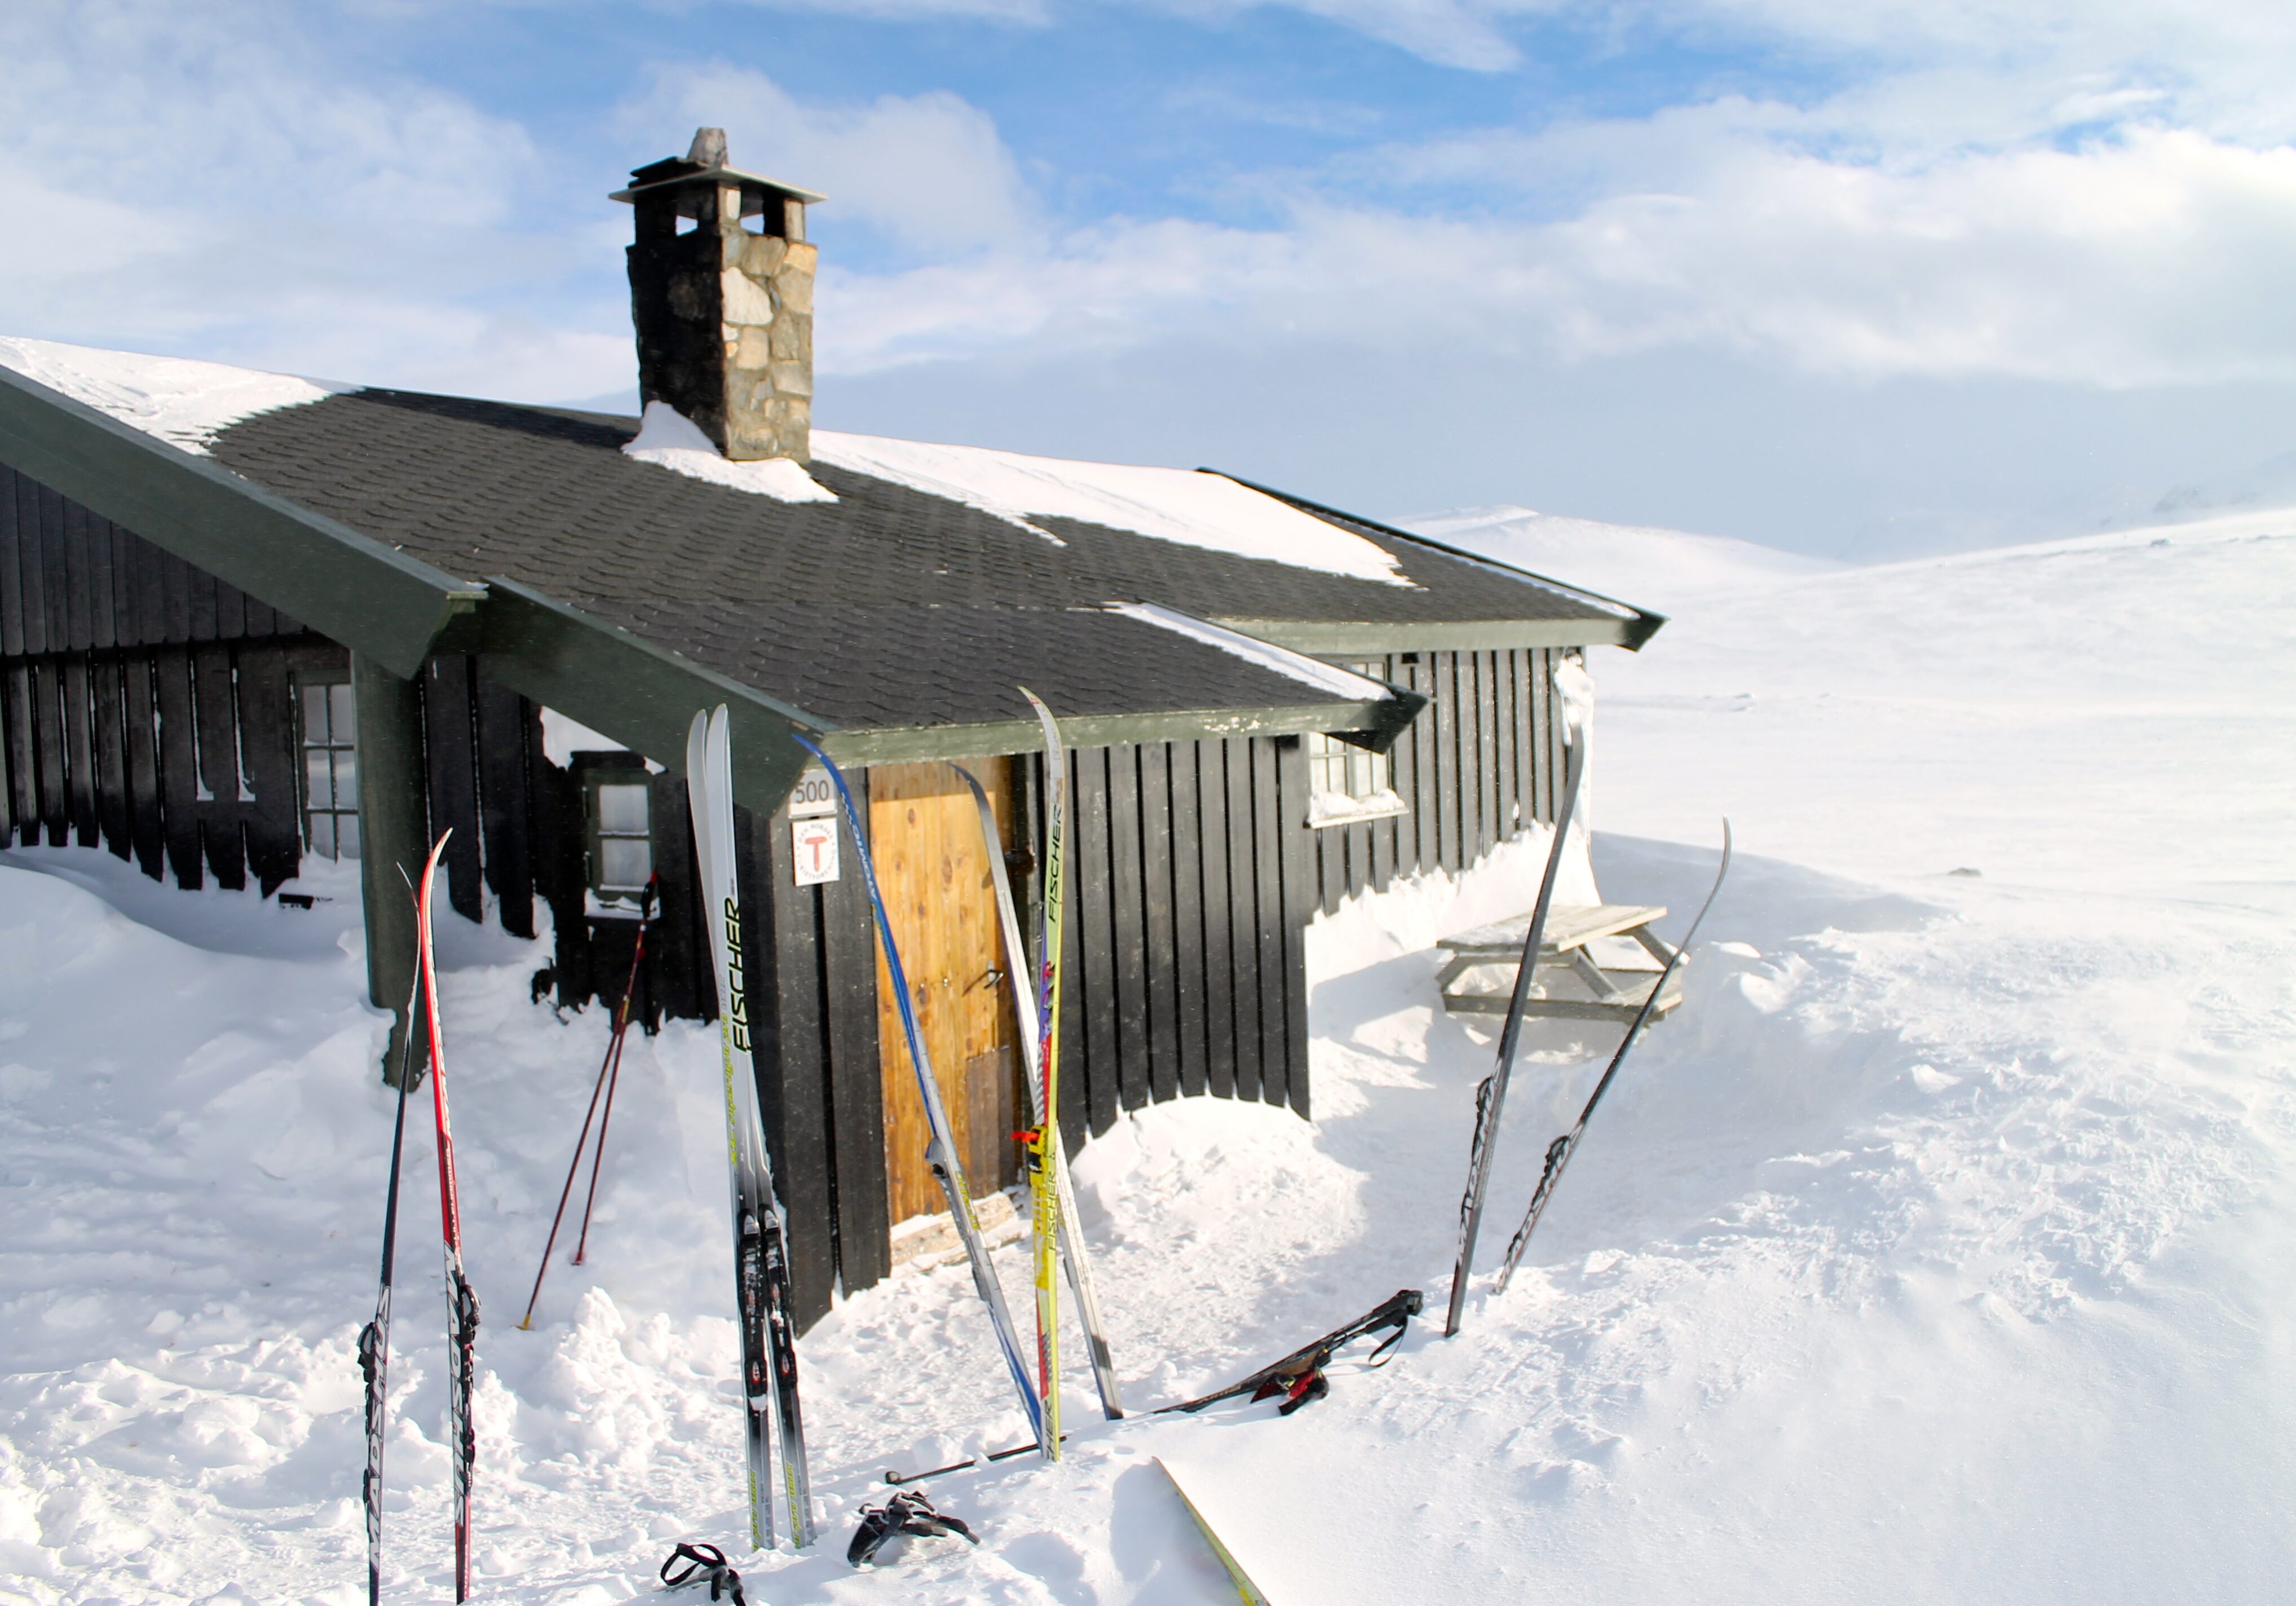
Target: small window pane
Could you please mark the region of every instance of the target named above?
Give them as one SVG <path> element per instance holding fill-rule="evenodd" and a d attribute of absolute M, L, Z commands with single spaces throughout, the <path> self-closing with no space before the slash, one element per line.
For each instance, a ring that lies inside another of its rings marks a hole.
<path fill-rule="evenodd" d="M 643 889 L 652 871 L 650 841 L 639 837 L 609 837 L 600 840 L 601 886 L 607 889 Z"/>
<path fill-rule="evenodd" d="M 356 740 L 355 702 L 352 687 L 348 684 L 336 684 L 328 688 L 330 709 L 330 738 L 334 743 L 346 744 Z"/>
<path fill-rule="evenodd" d="M 303 741 L 308 745 L 325 745 L 327 739 L 327 688 L 318 685 L 306 685 L 300 688 L 302 707 Z"/>
<path fill-rule="evenodd" d="M 333 750 L 333 793 L 335 806 L 339 808 L 355 808 L 357 804 L 356 751 L 348 749 Z"/>
<path fill-rule="evenodd" d="M 598 819 L 600 831 L 606 833 L 643 835 L 648 832 L 648 788 L 642 784 L 604 784 L 598 788 Z"/>
<path fill-rule="evenodd" d="M 354 859 L 359 856 L 359 821 L 356 814 L 344 814 L 336 816 L 339 842 L 339 857 Z"/>
<path fill-rule="evenodd" d="M 309 817 L 310 846 L 313 852 L 325 857 L 335 857 L 337 852 L 335 838 L 334 815 L 315 811 Z"/>
<path fill-rule="evenodd" d="M 314 811 L 332 807 L 331 783 L 332 767 L 329 751 L 323 748 L 312 748 L 305 753 L 307 806 Z"/>

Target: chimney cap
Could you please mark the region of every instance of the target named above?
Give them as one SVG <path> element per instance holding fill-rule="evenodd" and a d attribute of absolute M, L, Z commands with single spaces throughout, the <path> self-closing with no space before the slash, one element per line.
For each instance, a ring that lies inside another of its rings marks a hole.
<path fill-rule="evenodd" d="M 609 199 L 633 203 L 640 194 L 671 187 L 734 183 L 810 204 L 824 202 L 827 197 L 798 186 L 730 166 L 724 130 L 705 127 L 698 129 L 686 157 L 665 159 L 632 170 L 630 186 L 612 193 Z"/>

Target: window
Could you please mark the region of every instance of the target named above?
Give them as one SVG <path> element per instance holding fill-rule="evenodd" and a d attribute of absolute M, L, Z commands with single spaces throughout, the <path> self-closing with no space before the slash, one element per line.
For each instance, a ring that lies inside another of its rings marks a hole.
<path fill-rule="evenodd" d="M 309 851 L 329 858 L 357 858 L 359 853 L 355 701 L 349 684 L 299 684 L 305 838 Z"/>
<path fill-rule="evenodd" d="M 1352 823 L 1405 813 L 1407 807 L 1391 788 L 1388 757 L 1313 732 L 1302 737 L 1310 789 L 1309 824 L 1313 827 Z M 1383 679 L 1383 665 L 1369 661 L 1347 664 L 1349 670 Z"/>
<path fill-rule="evenodd" d="M 651 788 L 643 760 L 633 753 L 581 755 L 586 805 L 589 887 L 593 896 L 593 914 L 635 914 L 653 870 L 651 832 Z"/>

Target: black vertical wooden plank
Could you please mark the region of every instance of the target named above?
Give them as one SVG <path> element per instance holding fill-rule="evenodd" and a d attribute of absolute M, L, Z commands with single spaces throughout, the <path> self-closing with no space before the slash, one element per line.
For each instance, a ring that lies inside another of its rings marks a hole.
<path fill-rule="evenodd" d="M 882 1075 L 879 1034 L 876 939 L 866 895 L 856 864 L 845 864 L 840 877 L 819 889 L 816 953 L 827 1033 L 839 1272 L 846 1293 L 872 1285 L 890 1272 Z M 864 772 L 848 775 L 858 813 L 868 819 L 867 781 Z"/>
<path fill-rule="evenodd" d="M 1505 841 L 1515 831 L 1515 654 L 1505 648 L 1490 654 L 1490 779 L 1492 841 Z"/>
<path fill-rule="evenodd" d="M 775 1184 L 789 1230 L 788 1258 L 795 1321 L 800 1331 L 828 1312 L 836 1283 L 836 1250 L 831 1169 L 829 1089 L 820 1064 L 818 1008 L 783 1021 L 780 905 L 802 905 L 809 914 L 813 899 L 791 881 L 786 817 L 778 812 L 760 817 L 745 807 L 734 811 L 750 1061 Z M 818 965 L 812 953 L 801 951 L 791 956 L 802 982 L 817 985 Z"/>
<path fill-rule="evenodd" d="M 1128 745 L 1107 749 L 1109 771 L 1110 898 L 1117 999 L 1119 1100 L 1124 1110 L 1142 1108 L 1149 1100 L 1152 1046 L 1147 974 L 1149 963 L 1144 866 L 1144 835 L 1138 747 Z"/>
<path fill-rule="evenodd" d="M 84 653 L 94 645 L 93 560 L 87 509 L 74 502 L 65 501 L 62 504 L 59 530 L 63 555 L 66 605 L 66 650 Z"/>
<path fill-rule="evenodd" d="M 1307 823 L 1308 785 L 1303 744 L 1299 737 L 1285 737 L 1274 743 L 1280 812 L 1276 828 L 1282 864 L 1282 973 L 1283 980 L 1284 1087 L 1288 1106 L 1305 1119 L 1310 1113 L 1308 997 L 1303 938 L 1316 903 L 1311 860 L 1313 834 Z"/>
<path fill-rule="evenodd" d="M 1434 762 L 1436 815 L 1436 864 L 1456 873 L 1460 866 L 1460 799 L 1457 662 L 1456 652 L 1431 653 L 1435 697 L 1436 735 Z"/>
<path fill-rule="evenodd" d="M 136 863 L 144 874 L 157 881 L 165 874 L 165 816 L 161 793 L 160 754 L 155 715 L 152 655 L 140 652 L 125 658 L 122 663 L 125 751 L 129 831 Z"/>
<path fill-rule="evenodd" d="M 24 653 L 24 594 L 20 570 L 22 542 L 20 537 L 17 499 L 19 479 L 14 471 L 0 463 L 0 658 L 15 658 Z"/>
<path fill-rule="evenodd" d="M 194 735 L 191 659 L 188 651 L 177 648 L 160 651 L 155 657 L 160 727 L 160 779 L 167 859 L 179 887 L 196 889 L 205 882 L 200 850 L 198 754 Z"/>
<path fill-rule="evenodd" d="M 1414 721 L 1410 734 L 1413 742 L 1414 815 L 1411 868 L 1419 874 L 1431 872 L 1439 866 L 1437 750 L 1439 718 L 1433 701 L 1439 693 L 1435 673 L 1435 654 L 1421 651 L 1411 667 L 1411 678 L 1414 688 L 1431 700 Z"/>
<path fill-rule="evenodd" d="M 45 619 L 44 638 L 47 652 L 62 652 L 71 650 L 69 565 L 65 526 L 65 504 L 60 494 L 44 486 L 38 488 L 37 503 Z"/>
<path fill-rule="evenodd" d="M 41 488 L 31 479 L 20 475 L 15 479 L 20 595 L 21 652 L 37 655 L 49 650 L 46 545 L 42 535 Z"/>
<path fill-rule="evenodd" d="M 31 667 L 31 711 L 37 750 L 40 817 L 49 847 L 68 846 L 70 814 L 68 792 L 61 680 L 56 660 L 36 661 Z"/>
<path fill-rule="evenodd" d="M 1202 914 L 1203 875 L 1196 743 L 1185 742 L 1166 746 L 1169 812 L 1169 861 L 1172 881 L 1174 1020 L 1178 1088 L 1181 1096 L 1193 1096 L 1206 1092 L 1206 985 Z"/>
<path fill-rule="evenodd" d="M 1232 947 L 1233 908 L 1229 860 L 1228 796 L 1226 765 L 1226 743 L 1218 739 L 1197 741 L 1196 792 L 1200 822 L 1199 849 L 1201 870 L 1201 911 L 1203 937 L 1206 1089 L 1215 1096 L 1234 1097 L 1237 1088 L 1234 962 Z"/>
<path fill-rule="evenodd" d="M 661 1016 L 688 1020 L 706 1020 L 698 994 L 696 967 L 708 971 L 706 941 L 697 950 L 698 924 L 688 794 L 682 777 L 666 773 L 650 777 L 649 798 L 653 869 L 658 878 L 655 911 L 646 946 L 647 998 L 655 1013 L 649 1025 L 657 1027 Z M 784 917 L 787 898 L 771 864 L 760 858 L 766 927 L 750 940 L 764 943 Z M 491 835 L 487 869 L 488 883 L 501 898 Z M 483 780 L 494 754 L 482 739 L 480 758 Z M 482 729 L 490 682 L 478 683 Z M 489 799 L 482 812 L 490 824 L 495 806 Z M 808 978 L 817 967 L 808 959 Z"/>
<path fill-rule="evenodd" d="M 529 826 L 536 892 L 548 904 L 553 918 L 557 999 L 560 1005 L 579 1007 L 592 994 L 592 960 L 585 896 L 586 889 L 583 799 L 572 773 L 548 759 L 539 718 L 526 731 L 529 815 Z"/>
<path fill-rule="evenodd" d="M 243 594 L 244 621 L 244 635 L 250 638 L 269 637 L 277 634 L 277 615 L 273 608 L 251 594 Z"/>
<path fill-rule="evenodd" d="M 1297 739 L 1254 738 L 1248 742 L 1252 775 L 1253 857 L 1256 888 L 1261 1098 L 1275 1104 L 1287 1100 L 1286 1070 L 1289 1062 L 1285 996 L 1289 977 L 1285 967 L 1283 843 L 1286 815 L 1277 774 L 1279 749 L 1286 741 L 1296 749 Z"/>
<path fill-rule="evenodd" d="M 219 887 L 235 891 L 245 886 L 245 850 L 241 827 L 241 778 L 237 750 L 237 717 L 230 650 L 217 643 L 195 647 L 191 656 L 199 776 L 209 796 L 198 809 L 206 861 Z"/>
<path fill-rule="evenodd" d="M 1459 700 L 1458 707 L 1460 815 L 1461 823 L 1460 858 L 1462 867 L 1475 863 L 1487 839 L 1488 826 L 1485 815 L 1483 691 L 1480 652 L 1463 650 L 1454 654 Z"/>
<path fill-rule="evenodd" d="M 195 642 L 211 642 L 218 636 L 217 578 L 205 570 L 187 565 L 185 572 L 189 639 Z"/>
<path fill-rule="evenodd" d="M 194 570 L 183 560 L 171 553 L 157 552 L 163 639 L 169 643 L 187 643 L 193 639 L 193 616 L 192 592 Z"/>
<path fill-rule="evenodd" d="M 1550 767 L 1556 779 L 1556 806 L 1559 812 L 1561 795 L 1561 778 L 1564 772 L 1566 746 L 1569 735 L 1566 706 L 1559 688 L 1554 685 L 1550 675 L 1546 693 L 1549 714 L 1549 748 Z M 1554 661 L 1559 665 L 1566 655 L 1560 650 L 1554 650 Z"/>
<path fill-rule="evenodd" d="M 1377 820 L 1369 828 L 1371 845 L 1368 883 L 1373 890 L 1383 890 L 1390 884 L 1397 862 L 1397 842 L 1409 826 L 1409 815 Z M 1388 757 L 1390 790 L 1407 802 L 1411 794 L 1404 771 L 1409 747 L 1408 733 L 1399 736 L 1390 748 Z M 1382 665 L 1385 679 L 1397 682 L 1398 667 L 1391 655 Z"/>
<path fill-rule="evenodd" d="M 1264 1074 L 1258 869 L 1252 744 L 1249 738 L 1230 738 L 1223 744 L 1225 749 L 1228 839 L 1230 955 L 1232 969 L 1233 1043 L 1235 1060 L 1235 1097 L 1250 1100 L 1261 1098 Z"/>
<path fill-rule="evenodd" d="M 123 710 L 121 665 L 115 658 L 94 661 L 90 667 L 92 725 L 98 826 L 103 842 L 119 859 L 127 860 L 131 852 L 123 744 Z"/>
<path fill-rule="evenodd" d="M 534 874 L 527 766 L 529 726 L 539 727 L 539 710 L 516 692 L 486 676 L 482 663 L 475 683 L 476 764 L 486 882 L 496 897 L 497 915 L 504 930 L 525 938 L 535 937 Z M 662 791 L 657 785 L 655 822 L 656 854 L 663 854 L 665 840 L 676 841 L 682 854 L 688 832 L 681 783 L 675 821 L 660 813 Z M 679 961 L 683 980 L 672 987 L 670 995 L 685 1002 L 669 1012 L 683 1018 L 696 1018 L 692 972 L 695 960 L 688 940 Z"/>
<path fill-rule="evenodd" d="M 1086 905 L 1080 879 L 1083 864 L 1078 778 L 1084 767 L 1077 752 L 1070 750 L 1067 761 L 1067 863 L 1063 883 L 1061 956 L 1062 981 L 1059 1012 L 1059 1121 L 1064 1143 L 1071 1153 L 1086 1141 L 1093 1130 L 1090 1069 L 1087 1061 L 1086 947 L 1084 911 Z"/>
<path fill-rule="evenodd" d="M 245 595 L 234 586 L 218 580 L 216 584 L 217 618 L 216 630 L 219 639 L 234 640 L 243 638 L 245 635 Z"/>
<path fill-rule="evenodd" d="M 1502 742 L 1497 682 L 1497 668 L 1500 654 L 1488 651 L 1479 651 L 1473 655 L 1477 662 L 1479 770 L 1480 793 L 1479 844 L 1486 852 L 1506 836 L 1500 785 L 1500 750 Z"/>
<path fill-rule="evenodd" d="M 100 839 L 92 716 L 92 692 L 88 661 L 84 655 L 76 654 L 62 660 L 60 665 L 67 758 L 67 776 L 70 823 L 79 846 L 94 848 Z"/>
<path fill-rule="evenodd" d="M 168 557 L 156 547 L 135 537 L 135 578 L 137 596 L 136 610 L 140 644 L 155 647 L 168 641 Z"/>
<path fill-rule="evenodd" d="M 1084 1030 L 1080 1063 L 1085 1074 L 1089 1129 L 1095 1136 L 1109 1129 L 1119 1112 L 1122 1074 L 1122 1042 L 1119 1024 L 1118 944 L 1111 858 L 1110 749 L 1091 747 L 1075 753 L 1074 819 L 1077 837 L 1076 875 L 1081 972 Z"/>
<path fill-rule="evenodd" d="M 0 666 L 0 850 L 14 846 L 15 798 L 13 724 L 17 700 L 14 694 L 14 669 Z"/>
<path fill-rule="evenodd" d="M 9 761 L 12 831 L 25 847 L 39 841 L 42 810 L 42 790 L 38 782 L 41 759 L 37 709 L 38 680 L 29 664 L 17 663 L 7 670 Z"/>
<path fill-rule="evenodd" d="M 430 659 L 421 677 L 430 832 L 433 839 L 451 830 L 442 862 L 447 872 L 450 906 L 467 919 L 482 922 L 484 907 L 474 726 L 472 705 L 470 658 L 457 654 L 441 654 Z M 625 978 L 618 972 L 611 982 L 616 996 Z"/>
<path fill-rule="evenodd" d="M 90 517 L 87 541 L 91 627 L 90 646 L 96 650 L 111 649 L 118 644 L 118 622 L 116 615 L 116 583 L 113 570 L 114 528 L 109 521 Z"/>
<path fill-rule="evenodd" d="M 117 525 L 107 521 L 104 527 L 111 584 L 110 605 L 114 646 L 130 648 L 142 644 L 137 616 L 137 578 L 134 565 L 133 536 Z"/>
<path fill-rule="evenodd" d="M 283 651 L 271 644 L 249 644 L 236 651 L 240 758 L 252 801 L 245 807 L 244 823 L 249 866 L 266 897 L 299 871 L 301 827 L 297 773 L 297 734 L 293 695 Z"/>
<path fill-rule="evenodd" d="M 1170 765 L 1168 746 L 1153 742 L 1138 748 L 1139 795 L 1138 799 L 1148 997 L 1149 1039 L 1148 1097 L 1160 1102 L 1178 1096 L 1182 1053 L 1177 1015 L 1176 936 L 1172 848 Z"/>

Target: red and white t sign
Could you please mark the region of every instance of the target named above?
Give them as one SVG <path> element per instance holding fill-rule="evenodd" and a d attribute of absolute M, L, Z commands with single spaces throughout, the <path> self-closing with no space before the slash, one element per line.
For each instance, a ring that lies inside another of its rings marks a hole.
<path fill-rule="evenodd" d="M 800 887 L 836 881 L 840 878 L 838 822 L 833 816 L 794 819 L 791 823 L 794 884 Z"/>

